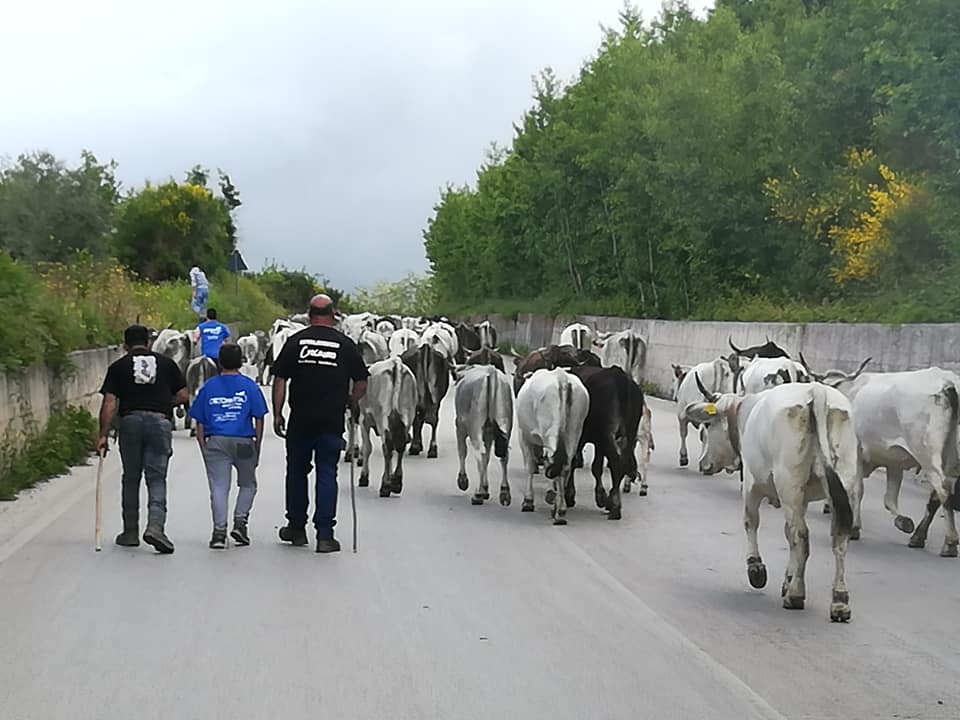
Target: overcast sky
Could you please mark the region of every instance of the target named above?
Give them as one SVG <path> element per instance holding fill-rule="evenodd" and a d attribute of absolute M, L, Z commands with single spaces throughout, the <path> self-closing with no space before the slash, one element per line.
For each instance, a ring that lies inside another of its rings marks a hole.
<path fill-rule="evenodd" d="M 252 269 L 269 259 L 328 276 L 336 286 L 348 288 L 427 269 L 421 234 L 442 186 L 470 182 L 491 141 L 510 142 L 513 123 L 531 103 L 531 76 L 549 64 L 564 79 L 572 78 L 601 42 L 600 24 L 615 25 L 623 0 L 344 0 L 166 0 L 160 4 L 125 0 L 0 0 L 0 156 L 45 148 L 74 164 L 82 148 L 118 161 L 120 176 L 126 187 L 177 177 L 196 163 L 229 171 L 243 198 L 240 214 L 241 249 Z M 635 2 L 649 19 L 661 5 L 660 0 Z"/>

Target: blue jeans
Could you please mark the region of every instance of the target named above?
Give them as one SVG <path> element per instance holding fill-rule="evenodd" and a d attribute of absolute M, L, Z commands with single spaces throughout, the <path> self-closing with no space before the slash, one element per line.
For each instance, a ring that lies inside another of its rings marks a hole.
<path fill-rule="evenodd" d="M 157 525 L 162 529 L 165 523 L 167 507 L 166 502 L 167 486 L 166 479 L 169 459 L 172 454 L 172 422 L 161 415 L 132 413 L 120 418 L 118 437 L 123 470 L 122 475 L 122 510 L 125 523 L 134 527 L 138 525 L 141 476 L 145 479 L 148 493 L 148 525 Z"/>
<path fill-rule="evenodd" d="M 198 315 L 203 315 L 206 313 L 209 291 L 207 287 L 198 287 L 196 289 L 195 296 L 192 302 L 191 306 L 194 312 Z"/>
<path fill-rule="evenodd" d="M 315 509 L 313 519 L 318 539 L 329 539 L 333 537 L 333 529 L 336 523 L 337 498 L 338 494 L 337 471 L 342 442 L 341 435 L 330 433 L 315 434 L 307 433 L 288 433 L 286 441 L 286 516 L 289 526 L 299 528 L 306 526 L 309 503 L 308 490 L 308 475 L 316 464 Z"/>

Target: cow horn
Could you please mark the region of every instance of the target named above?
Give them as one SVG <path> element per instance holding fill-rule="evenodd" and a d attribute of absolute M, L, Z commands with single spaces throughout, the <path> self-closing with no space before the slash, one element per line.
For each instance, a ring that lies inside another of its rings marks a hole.
<path fill-rule="evenodd" d="M 801 350 L 799 353 L 800 362 L 810 376 L 815 376 L 815 373 L 812 371 L 803 354 Z"/>
<path fill-rule="evenodd" d="M 849 376 L 849 380 L 852 381 L 859 377 L 863 372 L 865 368 L 871 361 L 873 357 L 867 357 L 860 365 L 856 371 L 856 372 Z"/>
<path fill-rule="evenodd" d="M 728 342 L 730 346 L 737 355 L 741 355 L 743 352 L 742 350 L 737 348 L 732 342 L 732 337 L 728 336 Z"/>
<path fill-rule="evenodd" d="M 704 397 L 708 402 L 714 402 L 716 399 L 716 395 L 708 391 L 703 385 L 698 372 L 695 372 L 695 377 L 696 383 L 700 391 Z"/>

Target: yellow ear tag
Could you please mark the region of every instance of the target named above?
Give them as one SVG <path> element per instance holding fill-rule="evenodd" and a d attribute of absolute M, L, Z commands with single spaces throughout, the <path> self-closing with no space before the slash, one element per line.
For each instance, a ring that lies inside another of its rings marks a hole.
<path fill-rule="evenodd" d="M 711 416 L 716 415 L 718 411 L 716 405 L 713 403 L 707 403 L 704 408 L 704 410 L 707 414 Z"/>

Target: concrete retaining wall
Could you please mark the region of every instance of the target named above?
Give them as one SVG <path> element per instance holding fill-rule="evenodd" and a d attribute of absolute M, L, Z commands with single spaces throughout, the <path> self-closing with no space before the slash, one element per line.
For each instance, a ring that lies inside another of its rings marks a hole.
<path fill-rule="evenodd" d="M 64 404 L 83 406 L 96 415 L 100 401 L 99 390 L 109 364 L 121 356 L 123 352 L 119 346 L 74 352 L 70 354 L 70 369 L 62 373 L 52 371 L 45 367 L 33 367 L 21 373 L 0 374 L 0 436 L 16 443 L 27 423 L 35 423 L 39 429 L 45 426 L 53 409 Z"/>
<path fill-rule="evenodd" d="M 852 372 L 866 357 L 872 357 L 868 371 L 901 371 L 935 366 L 960 372 L 960 324 L 925 324 L 894 326 L 875 324 L 802 324 L 668 321 L 592 316 L 562 317 L 553 318 L 524 314 L 515 318 L 495 315 L 473 318 L 474 322 L 488 318 L 497 329 L 500 341 L 531 349 L 558 342 L 560 333 L 569 323 L 579 321 L 599 331 L 615 331 L 630 328 L 638 330 L 649 343 L 645 378 L 662 390 L 670 388 L 673 381 L 671 364 L 694 364 L 729 354 L 728 337 L 741 347 L 763 343 L 768 337 L 796 357 L 801 351 L 814 370 L 839 369 Z"/>

